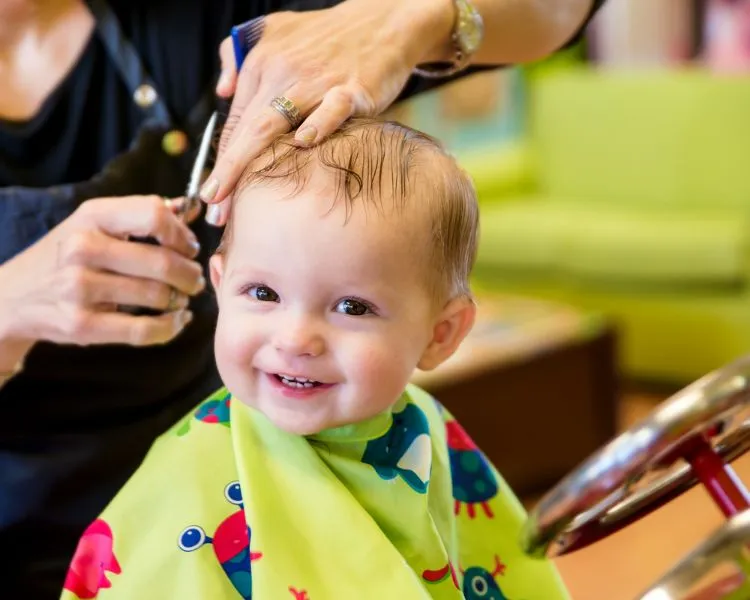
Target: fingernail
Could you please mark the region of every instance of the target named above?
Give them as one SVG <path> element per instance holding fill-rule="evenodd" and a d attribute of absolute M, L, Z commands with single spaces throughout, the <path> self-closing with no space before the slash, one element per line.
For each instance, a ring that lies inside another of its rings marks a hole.
<path fill-rule="evenodd" d="M 189 243 L 194 252 L 194 256 L 196 256 L 200 253 L 201 247 L 199 242 L 196 238 L 192 238 Z"/>
<path fill-rule="evenodd" d="M 189 310 L 182 310 L 177 313 L 177 319 L 180 326 L 184 326 L 191 322 L 193 318 L 193 313 Z"/>
<path fill-rule="evenodd" d="M 206 213 L 206 221 L 210 224 L 215 226 L 219 226 L 219 221 L 221 214 L 220 207 L 214 204 L 209 206 Z"/>
<path fill-rule="evenodd" d="M 206 286 L 206 282 L 205 278 L 202 274 L 198 279 L 197 282 L 198 290 L 196 291 L 202 291 L 205 287 Z"/>
<path fill-rule="evenodd" d="M 211 201 L 216 195 L 218 191 L 219 187 L 219 181 L 214 176 L 207 181 L 203 185 L 200 192 L 201 199 L 206 202 Z"/>
<path fill-rule="evenodd" d="M 312 144 L 315 140 L 317 136 L 317 129 L 312 126 L 308 126 L 300 130 L 296 133 L 295 138 L 296 140 L 305 144 Z"/>

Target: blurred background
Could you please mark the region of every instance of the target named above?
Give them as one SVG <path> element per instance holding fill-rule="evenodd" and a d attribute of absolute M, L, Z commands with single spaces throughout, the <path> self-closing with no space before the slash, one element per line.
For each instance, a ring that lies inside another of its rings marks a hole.
<path fill-rule="evenodd" d="M 456 357 L 434 373 L 416 375 L 414 379 L 435 393 L 457 416 L 529 506 L 588 455 L 684 385 L 750 351 L 750 0 L 609 0 L 581 44 L 552 60 L 476 76 L 401 106 L 392 116 L 441 138 L 475 179 L 481 201 L 482 239 L 474 278 L 481 315 L 472 337 Z M 722 521 L 702 490 L 694 490 L 643 521 L 597 545 L 557 561 L 575 600 L 630 600 L 646 588 Z M 741 459 L 734 466 L 750 482 L 750 463 Z"/>

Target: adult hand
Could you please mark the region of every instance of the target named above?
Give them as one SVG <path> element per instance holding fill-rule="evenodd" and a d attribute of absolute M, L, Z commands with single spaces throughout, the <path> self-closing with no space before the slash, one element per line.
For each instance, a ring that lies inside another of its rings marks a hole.
<path fill-rule="evenodd" d="M 194 234 L 174 212 L 174 203 L 155 196 L 136 196 L 124 198 L 101 198 L 85 202 L 67 219 L 38 242 L 0 267 L 0 340 L 10 344 L 16 340 L 53 342 L 81 345 L 118 343 L 140 346 L 164 343 L 175 337 L 192 318 L 186 308 L 189 296 L 197 294 L 205 287 L 201 266 L 193 260 L 200 248 Z M 117 311 L 117 305 L 129 305 L 169 311 L 159 316 L 136 316 Z M 155 238 L 161 245 L 152 245 L 129 240 L 130 236 Z"/>
<path fill-rule="evenodd" d="M 245 60 L 240 73 L 236 72 L 231 38 L 224 40 L 220 49 L 222 72 L 217 88 L 219 96 L 234 97 L 220 145 L 216 164 L 200 195 L 209 204 L 207 220 L 214 225 L 225 225 L 229 207 L 226 200 L 247 165 L 272 143 L 276 137 L 290 130 L 290 123 L 269 105 L 275 96 L 284 96 L 293 102 L 304 118 L 294 138 L 301 145 L 315 144 L 334 131 L 350 116 L 373 116 L 387 109 L 398 96 L 415 66 L 447 45 L 454 18 L 453 5 L 449 0 L 347 0 L 331 8 L 308 12 L 280 12 L 267 15 L 262 36 Z"/>

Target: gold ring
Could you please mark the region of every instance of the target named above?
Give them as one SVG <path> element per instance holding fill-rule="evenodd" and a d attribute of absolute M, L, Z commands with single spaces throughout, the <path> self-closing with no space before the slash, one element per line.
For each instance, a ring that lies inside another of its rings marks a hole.
<path fill-rule="evenodd" d="M 281 114 L 289 123 L 293 130 L 301 124 L 302 120 L 299 110 L 293 102 L 284 96 L 276 96 L 271 102 L 271 107 Z"/>
<path fill-rule="evenodd" d="M 178 293 L 175 288 L 171 288 L 168 302 L 167 307 L 167 312 L 172 312 L 178 309 L 178 305 L 177 307 Z"/>

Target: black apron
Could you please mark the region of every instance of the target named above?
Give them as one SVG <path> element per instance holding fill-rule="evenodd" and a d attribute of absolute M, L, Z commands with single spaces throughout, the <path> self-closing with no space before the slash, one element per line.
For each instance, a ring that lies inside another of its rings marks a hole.
<path fill-rule="evenodd" d="M 220 384 L 214 362 L 212 341 L 216 316 L 215 298 L 208 290 L 192 300 L 193 322 L 171 344 L 142 348 L 115 345 L 83 347 L 39 343 L 28 356 L 24 372 L 0 389 L 0 494 L 0 598 L 58 598 L 69 560 L 82 530 L 93 520 L 137 467 L 154 439 Z M 111 161 L 102 172 L 89 181 L 43 189 L 13 187 L 0 189 L 0 264 L 24 250 L 66 219 L 82 202 L 95 197 L 153 194 L 175 197 L 184 193 L 199 137 L 214 106 L 213 90 L 208 90 L 187 121 L 179 129 L 132 44 L 124 37 L 114 13 L 103 1 L 92 0 L 88 3 L 97 20 L 96 31 L 144 115 L 143 124 L 128 150 Z M 201 215 L 192 226 L 203 247 L 199 259 L 206 270 L 207 259 L 217 243 L 220 231 L 207 225 Z M 190 142 L 185 152 L 175 151 L 181 130 Z"/>

